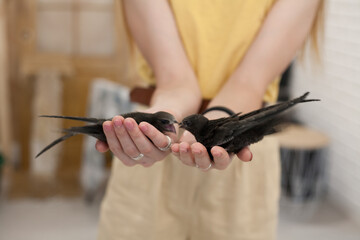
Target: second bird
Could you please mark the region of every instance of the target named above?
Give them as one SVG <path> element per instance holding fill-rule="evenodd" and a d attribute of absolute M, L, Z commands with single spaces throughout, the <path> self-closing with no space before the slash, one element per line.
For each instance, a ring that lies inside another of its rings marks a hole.
<path fill-rule="evenodd" d="M 259 141 L 265 136 L 276 132 L 279 130 L 278 126 L 283 123 L 282 119 L 278 117 L 279 114 L 299 103 L 316 101 L 320 101 L 317 99 L 306 99 L 308 92 L 300 97 L 288 101 L 256 110 L 243 115 L 235 114 L 229 117 L 210 120 L 201 114 L 195 114 L 184 118 L 180 124 L 180 127 L 186 129 L 194 135 L 197 141 L 203 144 L 206 148 L 211 159 L 214 159 L 210 151 L 213 146 L 221 146 L 229 153 L 237 153 L 246 146 Z"/>

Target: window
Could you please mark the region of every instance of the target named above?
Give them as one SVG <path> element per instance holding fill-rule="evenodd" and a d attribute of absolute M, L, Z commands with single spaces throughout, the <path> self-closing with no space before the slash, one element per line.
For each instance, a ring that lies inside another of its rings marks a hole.
<path fill-rule="evenodd" d="M 82 56 L 110 56 L 115 55 L 116 50 L 115 45 L 114 4 L 114 0 L 37 0 L 36 39 L 36 47 L 39 52 L 48 53 L 58 53 L 67 55 Z"/>

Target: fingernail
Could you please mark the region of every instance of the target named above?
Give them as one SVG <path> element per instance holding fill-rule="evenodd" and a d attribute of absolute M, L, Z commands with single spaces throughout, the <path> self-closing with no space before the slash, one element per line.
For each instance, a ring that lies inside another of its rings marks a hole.
<path fill-rule="evenodd" d="M 194 153 L 198 155 L 199 155 L 203 152 L 200 150 L 193 150 Z"/>
<path fill-rule="evenodd" d="M 140 126 L 139 124 L 140 129 L 143 131 L 147 131 L 148 130 L 148 126 L 146 125 L 141 124 Z"/>
<path fill-rule="evenodd" d="M 179 153 L 179 149 L 178 149 L 173 146 L 171 148 L 172 153 Z"/>
<path fill-rule="evenodd" d="M 118 119 L 115 119 L 114 122 L 115 127 L 121 127 L 122 123 L 122 121 Z"/>
<path fill-rule="evenodd" d="M 125 125 L 128 130 L 132 130 L 134 127 L 133 123 L 130 121 L 125 121 Z"/>
<path fill-rule="evenodd" d="M 219 157 L 223 156 L 222 155 L 222 153 L 220 152 L 216 152 L 215 151 L 214 156 Z"/>
<path fill-rule="evenodd" d="M 106 121 L 103 125 L 104 130 L 106 131 L 110 131 L 111 129 L 111 123 L 107 122 Z"/>
<path fill-rule="evenodd" d="M 180 148 L 180 151 L 183 153 L 187 153 L 188 151 L 188 149 L 186 148 Z"/>

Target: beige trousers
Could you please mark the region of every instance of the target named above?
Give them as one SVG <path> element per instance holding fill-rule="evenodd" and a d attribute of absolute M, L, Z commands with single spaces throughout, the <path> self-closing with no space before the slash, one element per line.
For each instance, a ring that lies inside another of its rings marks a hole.
<path fill-rule="evenodd" d="M 278 145 L 274 137 L 267 137 L 262 141 L 251 146 L 254 157 L 250 163 L 244 163 L 235 157 L 227 169 L 222 171 L 214 170 L 205 173 L 196 168 L 183 165 L 176 157 L 171 156 L 149 168 L 145 168 L 141 166 L 129 167 L 124 166 L 118 159 L 114 161 L 112 172 L 106 195 L 102 203 L 98 239 L 103 240 L 222 240 L 268 240 L 276 238 L 276 232 L 279 194 L 280 190 L 280 166 Z"/>

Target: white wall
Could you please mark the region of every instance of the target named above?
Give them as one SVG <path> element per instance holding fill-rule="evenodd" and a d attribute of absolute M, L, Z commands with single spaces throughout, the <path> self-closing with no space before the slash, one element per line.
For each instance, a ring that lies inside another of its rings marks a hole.
<path fill-rule="evenodd" d="M 322 102 L 318 104 L 313 104 L 297 109 L 296 116 L 310 126 L 323 131 L 331 138 L 328 158 L 329 164 L 329 196 L 343 207 L 360 224 L 360 0 L 328 0 L 325 19 L 325 36 L 323 50 L 323 67 L 315 67 L 307 60 L 302 64 L 296 63 L 293 74 L 293 83 L 291 88 L 292 96 L 297 96 L 306 91 L 310 91 L 312 97 L 321 98 Z"/>

